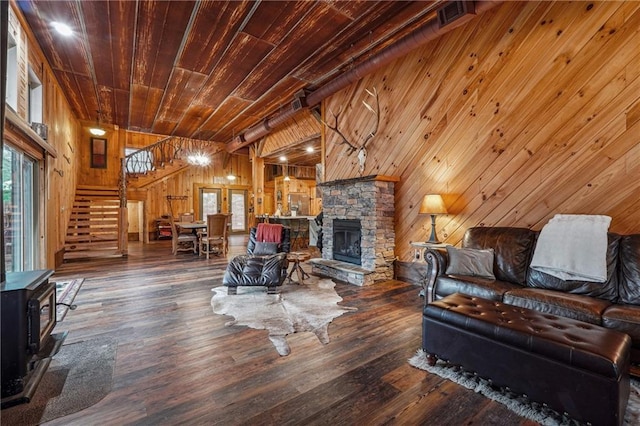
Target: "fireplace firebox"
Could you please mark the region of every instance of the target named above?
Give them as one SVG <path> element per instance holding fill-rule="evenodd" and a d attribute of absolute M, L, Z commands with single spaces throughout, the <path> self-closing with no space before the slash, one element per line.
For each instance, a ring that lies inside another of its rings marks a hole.
<path fill-rule="evenodd" d="M 359 265 L 361 265 L 361 225 L 360 220 L 335 219 L 333 223 L 333 259 Z"/>

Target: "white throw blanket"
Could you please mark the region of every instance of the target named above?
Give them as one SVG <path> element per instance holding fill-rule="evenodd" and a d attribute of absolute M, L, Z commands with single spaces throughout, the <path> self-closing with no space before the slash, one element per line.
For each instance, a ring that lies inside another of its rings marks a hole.
<path fill-rule="evenodd" d="M 607 234 L 611 220 L 610 216 L 594 215 L 567 215 L 557 214 L 543 228 L 540 233 L 531 263 L 533 269 L 549 274 L 564 280 L 577 280 L 595 282 L 605 282 L 607 278 L 606 256 L 608 243 Z"/>

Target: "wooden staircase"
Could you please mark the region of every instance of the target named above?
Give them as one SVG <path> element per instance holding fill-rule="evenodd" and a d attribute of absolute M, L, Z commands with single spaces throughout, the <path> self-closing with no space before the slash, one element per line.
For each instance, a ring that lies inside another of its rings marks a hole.
<path fill-rule="evenodd" d="M 178 173 L 190 166 L 186 159 L 190 152 L 200 152 L 212 155 L 225 150 L 225 145 L 221 143 L 201 141 L 192 139 L 173 136 L 169 136 L 153 144 L 143 148 L 126 156 L 122 166 L 121 179 L 124 179 L 126 185 L 140 189 L 157 183 L 164 178 Z"/>
<path fill-rule="evenodd" d="M 82 186 L 77 188 L 66 236 L 64 258 L 65 260 L 89 257 L 102 257 L 110 255 L 121 255 L 126 254 L 126 248 L 121 247 L 120 229 L 119 225 L 122 213 L 120 203 L 118 188 Z"/>
<path fill-rule="evenodd" d="M 113 255 L 126 256 L 128 228 L 127 219 L 127 186 L 140 189 L 157 183 L 163 178 L 177 173 L 190 166 L 183 157 L 191 152 L 206 152 L 212 155 L 225 149 L 225 144 L 171 136 L 123 157 L 121 166 L 119 187 L 113 188 L 105 187 L 79 186 L 76 190 L 76 194 L 64 244 L 64 260 L 83 258 L 113 256 Z"/>

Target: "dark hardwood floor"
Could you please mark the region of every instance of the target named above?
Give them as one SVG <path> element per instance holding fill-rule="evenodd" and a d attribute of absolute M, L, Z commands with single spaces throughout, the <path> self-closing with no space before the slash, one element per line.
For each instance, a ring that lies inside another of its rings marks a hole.
<path fill-rule="evenodd" d="M 388 424 L 411 425 L 532 425 L 499 404 L 445 380 L 409 366 L 407 361 L 421 345 L 421 302 L 417 286 L 399 281 L 390 281 L 366 287 L 338 284 L 335 289 L 344 298 L 343 305 L 357 307 L 358 311 L 336 318 L 329 327 L 330 343 L 324 346 L 310 333 L 291 335 L 288 339 L 292 352 L 288 357 L 279 357 L 264 331 L 224 325 L 231 318 L 213 314 L 210 304 L 213 286 L 220 286 L 227 260 L 213 257 L 209 260 L 186 253 L 172 256 L 169 240 L 144 245 L 132 242 L 129 257 L 67 262 L 55 272 L 54 281 L 82 277 L 86 279 L 75 301 L 78 306 L 57 326 L 56 331 L 69 330 L 66 344 L 97 338 L 114 338 L 118 345 L 112 392 L 103 400 L 81 412 L 47 423 L 54 425 L 169 425 L 186 424 L 197 425 L 230 424 L 272 425 L 300 424 L 365 425 Z M 232 237 L 230 256 L 245 251 L 245 237 Z"/>

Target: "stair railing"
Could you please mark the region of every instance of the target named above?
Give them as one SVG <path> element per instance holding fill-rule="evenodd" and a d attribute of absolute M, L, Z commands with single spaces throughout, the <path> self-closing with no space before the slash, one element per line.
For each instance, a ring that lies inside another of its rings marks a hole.
<path fill-rule="evenodd" d="M 170 136 L 155 142 L 155 143 L 126 155 L 122 160 L 119 181 L 119 190 L 120 208 L 121 212 L 119 222 L 121 252 L 126 255 L 127 237 L 127 216 L 126 212 L 127 204 L 127 174 L 145 174 L 157 170 L 157 168 L 169 164 L 190 152 L 204 151 L 211 152 L 211 146 L 217 143 L 193 139 L 174 136 Z M 224 148 L 219 147 L 216 152 L 220 151 Z"/>
<path fill-rule="evenodd" d="M 173 136 L 169 136 L 154 143 L 131 153 L 125 156 L 122 161 L 120 176 L 120 195 L 121 205 L 126 206 L 126 180 L 128 174 L 146 174 L 173 162 L 175 160 L 181 158 L 183 154 L 197 148 L 201 148 L 206 142 L 192 139 Z"/>

